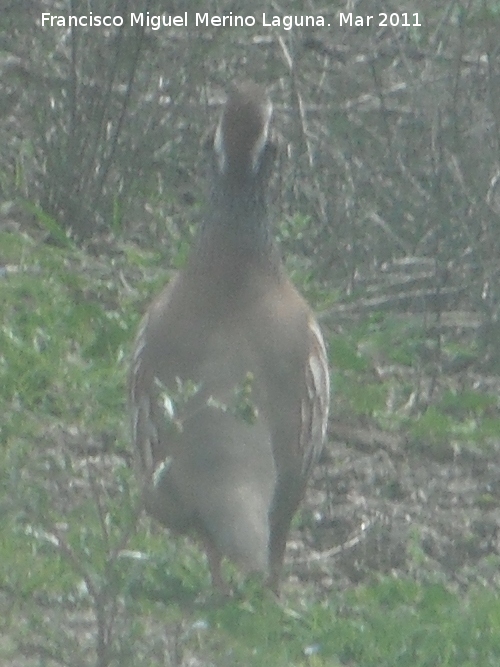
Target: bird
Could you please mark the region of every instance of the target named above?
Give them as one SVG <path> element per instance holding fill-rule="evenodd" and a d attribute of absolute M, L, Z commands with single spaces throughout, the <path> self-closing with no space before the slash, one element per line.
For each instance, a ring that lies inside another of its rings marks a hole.
<path fill-rule="evenodd" d="M 227 590 L 221 567 L 224 558 L 231 561 L 245 574 L 258 573 L 264 584 L 279 595 L 286 545 L 293 518 L 303 498 L 309 476 L 322 451 L 326 436 L 330 399 L 328 358 L 323 337 L 312 309 L 291 282 L 274 239 L 268 205 L 270 180 L 278 148 L 271 125 L 273 107 L 264 87 L 251 81 L 233 83 L 212 138 L 210 188 L 201 225 L 185 264 L 148 308 L 138 328 L 131 358 L 128 386 L 128 400 L 137 475 L 146 512 L 175 534 L 193 536 L 205 551 L 212 584 L 216 589 Z"/>

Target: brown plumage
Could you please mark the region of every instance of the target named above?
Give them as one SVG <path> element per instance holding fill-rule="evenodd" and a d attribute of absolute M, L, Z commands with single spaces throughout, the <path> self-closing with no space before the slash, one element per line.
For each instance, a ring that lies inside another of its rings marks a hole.
<path fill-rule="evenodd" d="M 270 133 L 271 104 L 261 88 L 249 82 L 234 89 L 225 106 L 214 139 L 214 173 L 210 201 L 199 237 L 184 268 L 147 310 L 137 336 L 130 373 L 129 400 L 137 468 L 147 512 L 173 531 L 196 536 L 205 547 L 214 586 L 224 587 L 219 564 L 227 556 L 247 572 L 263 572 L 274 591 L 278 588 L 290 523 L 303 496 L 309 474 L 320 453 L 325 438 L 329 403 L 329 378 L 324 342 L 312 311 L 288 279 L 273 242 L 266 207 L 267 183 L 275 152 Z M 177 396 L 183 394 L 175 408 L 169 396 Z"/>

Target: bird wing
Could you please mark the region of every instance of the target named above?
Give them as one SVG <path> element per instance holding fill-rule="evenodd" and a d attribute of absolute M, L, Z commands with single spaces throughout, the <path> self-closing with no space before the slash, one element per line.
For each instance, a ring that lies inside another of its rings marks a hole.
<path fill-rule="evenodd" d="M 147 363 L 146 354 L 148 334 L 155 308 L 161 306 L 168 309 L 172 294 L 176 281 L 174 277 L 156 301 L 151 306 L 143 317 L 138 329 L 132 354 L 128 384 L 128 394 L 129 412 L 131 419 L 131 432 L 134 448 L 136 468 L 144 487 L 149 486 L 157 474 L 159 467 L 163 467 L 168 461 L 167 439 L 161 429 L 165 428 L 169 420 L 173 420 L 173 406 L 166 392 L 162 390 L 155 378 L 155 369 L 151 363 Z M 163 413 L 163 419 L 157 419 L 159 413 Z"/>
<path fill-rule="evenodd" d="M 306 366 L 306 375 L 305 380 L 306 388 L 301 405 L 301 420 L 300 447 L 302 455 L 302 476 L 304 480 L 308 478 L 321 453 L 326 435 L 329 410 L 330 394 L 329 372 L 326 348 L 320 328 L 315 318 L 311 315 L 308 322 L 309 348 L 309 353 Z"/>

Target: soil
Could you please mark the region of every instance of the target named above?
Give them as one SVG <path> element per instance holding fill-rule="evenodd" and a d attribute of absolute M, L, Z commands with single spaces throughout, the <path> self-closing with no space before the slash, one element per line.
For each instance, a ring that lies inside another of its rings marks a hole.
<path fill-rule="evenodd" d="M 500 583 L 499 565 L 500 541 L 500 466 L 497 454 L 456 454 L 451 460 L 439 461 L 425 453 L 406 451 L 404 438 L 390 437 L 374 428 L 347 427 L 334 421 L 331 429 L 333 437 L 318 468 L 306 500 L 305 520 L 299 531 L 300 539 L 291 541 L 289 550 L 294 574 L 300 579 L 315 583 L 320 595 L 357 584 L 370 582 L 378 575 L 410 576 L 418 580 L 447 583 L 455 587 L 467 587 L 475 583 L 497 587 Z"/>

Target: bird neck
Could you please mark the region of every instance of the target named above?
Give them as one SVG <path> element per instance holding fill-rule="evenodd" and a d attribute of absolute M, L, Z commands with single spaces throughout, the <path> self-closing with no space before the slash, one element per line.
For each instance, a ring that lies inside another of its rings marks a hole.
<path fill-rule="evenodd" d="M 195 252 L 196 257 L 194 261 L 220 266 L 227 263 L 243 274 L 249 265 L 255 266 L 273 273 L 280 273 L 281 261 L 273 238 L 267 210 L 265 191 L 248 183 L 242 184 L 234 180 L 216 184 L 211 194 L 209 208 L 200 234 Z"/>

